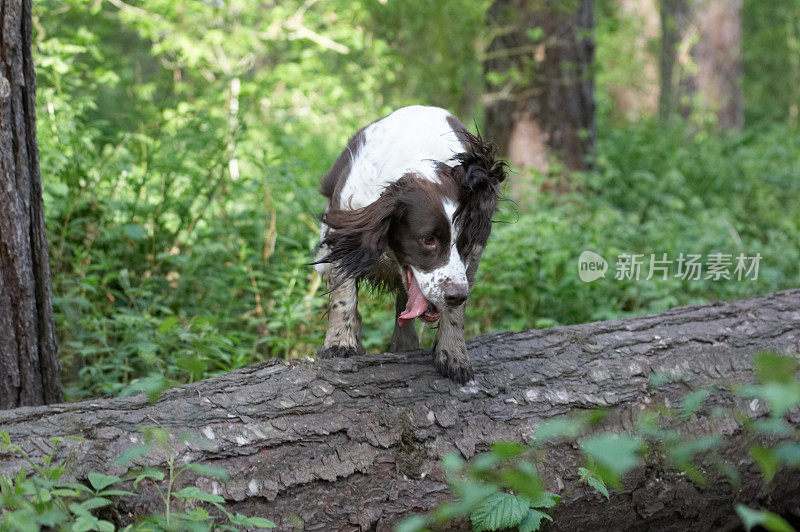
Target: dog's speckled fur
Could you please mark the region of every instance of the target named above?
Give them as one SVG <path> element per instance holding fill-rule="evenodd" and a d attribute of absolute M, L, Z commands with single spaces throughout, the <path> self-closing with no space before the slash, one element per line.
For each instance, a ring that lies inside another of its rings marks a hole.
<path fill-rule="evenodd" d="M 329 201 L 322 219 L 322 235 L 316 267 L 327 278 L 330 294 L 329 324 L 325 342 L 318 352 L 320 357 L 350 356 L 364 352 L 361 342 L 361 318 L 357 309 L 358 281 L 364 280 L 397 293 L 395 326 L 390 349 L 396 351 L 417 349 L 418 342 L 413 323 L 401 327 L 397 320 L 407 303 L 407 271 L 411 271 L 430 308 L 440 316 L 433 352 L 434 364 L 441 374 L 463 384 L 474 377 L 464 338 L 465 300 L 473 285 L 480 257 L 488 239 L 499 196 L 499 187 L 506 176 L 504 162 L 496 160 L 494 146 L 471 134 L 450 113 L 438 108 L 413 106 L 400 110 L 360 130 L 353 138 L 323 179 L 321 190 Z"/>

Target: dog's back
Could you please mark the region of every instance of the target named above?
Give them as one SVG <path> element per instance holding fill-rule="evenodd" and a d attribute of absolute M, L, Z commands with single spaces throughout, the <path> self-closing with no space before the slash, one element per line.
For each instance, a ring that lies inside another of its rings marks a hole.
<path fill-rule="evenodd" d="M 366 206 L 376 201 L 387 185 L 398 180 L 408 172 L 433 181 L 438 182 L 436 169 L 438 164 L 458 164 L 451 158 L 465 150 L 460 133 L 464 128 L 458 120 L 446 110 L 440 108 L 416 105 L 402 108 L 362 129 L 350 139 L 348 145 L 322 180 L 321 193 L 329 199 L 329 208 L 355 210 Z"/>

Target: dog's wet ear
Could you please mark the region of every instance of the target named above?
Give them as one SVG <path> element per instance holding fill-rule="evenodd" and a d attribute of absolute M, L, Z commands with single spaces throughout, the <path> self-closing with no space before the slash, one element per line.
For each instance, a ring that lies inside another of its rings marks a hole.
<path fill-rule="evenodd" d="M 346 278 L 358 278 L 366 274 L 375 266 L 386 249 L 390 225 L 399 208 L 398 194 L 394 187 L 389 187 L 376 201 L 364 208 L 353 210 L 331 210 L 323 214 L 321 218 L 322 222 L 328 226 L 329 230 L 321 244 L 329 249 L 329 254 L 314 263 L 334 263 L 340 275 Z"/>
<path fill-rule="evenodd" d="M 506 169 L 508 165 L 505 161 L 496 159 L 497 146 L 492 143 L 483 141 L 480 137 L 463 130 L 460 134 L 461 139 L 466 148 L 465 152 L 456 155 L 455 159 L 459 162 L 463 172 L 459 177 L 459 185 L 468 192 L 493 191 L 499 192 L 499 186 L 507 178 Z"/>
<path fill-rule="evenodd" d="M 462 128 L 457 134 L 466 150 L 454 157 L 459 164 L 451 170 L 453 179 L 459 189 L 459 205 L 454 215 L 461 227 L 457 243 L 459 250 L 468 255 L 475 246 L 484 246 L 490 234 L 492 219 L 500 199 L 500 187 L 507 177 L 507 162 L 495 158 L 497 148 L 493 143 L 485 141 Z"/>

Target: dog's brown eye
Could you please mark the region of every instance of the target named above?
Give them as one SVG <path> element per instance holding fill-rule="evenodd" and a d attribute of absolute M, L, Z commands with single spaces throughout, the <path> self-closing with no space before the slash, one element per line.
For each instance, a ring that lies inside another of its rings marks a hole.
<path fill-rule="evenodd" d="M 428 235 L 421 239 L 422 244 L 426 247 L 429 248 L 434 248 L 436 245 L 436 238 L 432 235 Z"/>

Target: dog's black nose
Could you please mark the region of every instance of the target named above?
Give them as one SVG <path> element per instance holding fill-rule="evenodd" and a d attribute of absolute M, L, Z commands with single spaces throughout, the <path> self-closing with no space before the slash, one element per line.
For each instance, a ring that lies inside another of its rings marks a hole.
<path fill-rule="evenodd" d="M 444 294 L 444 301 L 450 306 L 455 307 L 460 305 L 466 301 L 469 295 L 470 290 L 468 284 L 450 283 L 445 287 Z"/>

